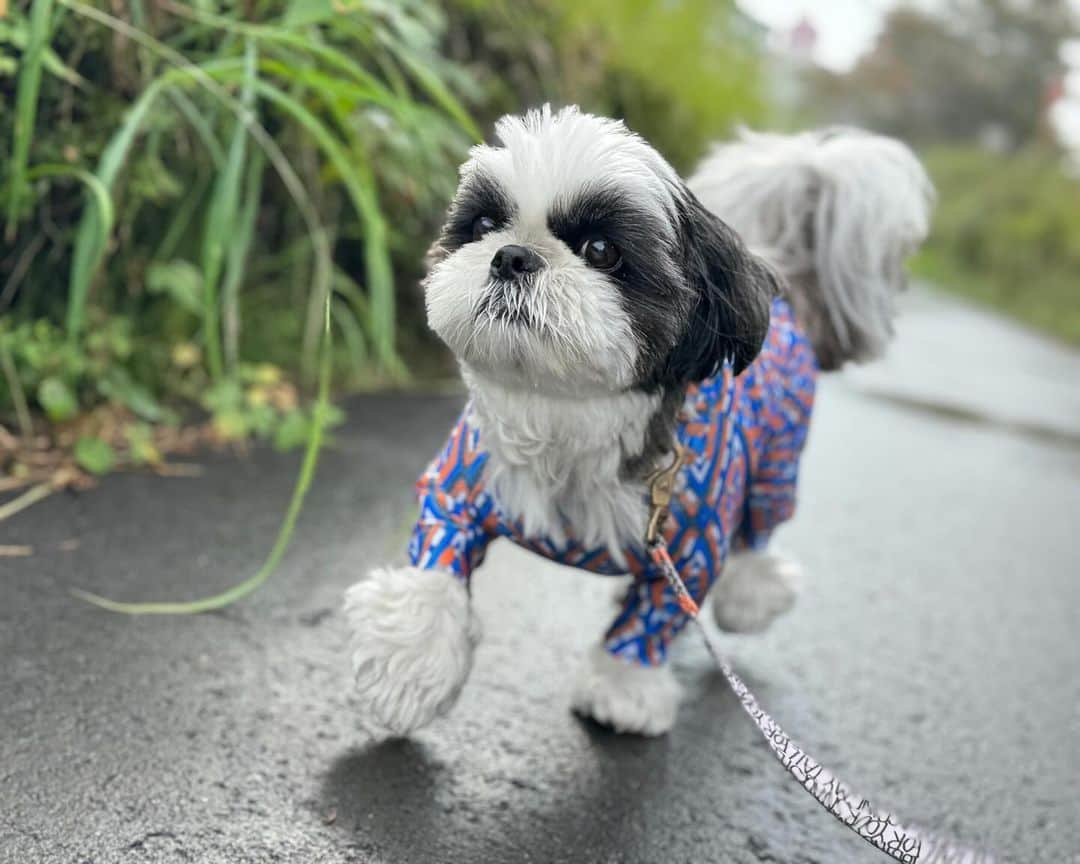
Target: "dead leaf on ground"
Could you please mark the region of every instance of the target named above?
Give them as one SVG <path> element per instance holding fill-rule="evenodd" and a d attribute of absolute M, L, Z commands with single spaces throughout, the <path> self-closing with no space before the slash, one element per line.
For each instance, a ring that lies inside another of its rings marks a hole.
<path fill-rule="evenodd" d="M 222 450 L 226 445 L 208 422 L 177 427 L 153 426 L 148 440 L 140 451 L 134 450 L 127 430 L 143 425 L 125 406 L 103 405 L 69 422 L 52 428 L 47 432 L 18 436 L 0 424 L 0 495 L 47 485 L 54 491 L 69 489 L 81 490 L 93 487 L 99 479 L 79 465 L 74 454 L 76 441 L 85 437 L 97 438 L 106 443 L 116 455 L 115 469 L 148 468 L 163 477 L 196 477 L 202 474 L 201 466 L 191 463 L 166 461 L 170 455 L 187 455 L 202 449 Z M 136 456 L 150 452 L 156 456 L 152 462 Z M 6 502 L 10 505 L 17 497 Z"/>

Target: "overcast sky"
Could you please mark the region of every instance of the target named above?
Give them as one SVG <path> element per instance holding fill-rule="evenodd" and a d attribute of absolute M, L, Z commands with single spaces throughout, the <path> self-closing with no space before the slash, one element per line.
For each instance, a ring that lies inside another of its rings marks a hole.
<path fill-rule="evenodd" d="M 858 57 L 872 46 L 885 16 L 890 9 L 902 4 L 905 0 L 735 0 L 744 11 L 775 30 L 787 31 L 805 17 L 812 21 L 818 33 L 818 41 L 815 59 L 821 64 L 838 71 L 844 71 L 850 68 Z M 927 9 L 941 8 L 943 0 L 908 0 L 908 4 Z M 1073 0 L 1074 7 L 1080 10 L 1080 0 Z"/>
<path fill-rule="evenodd" d="M 744 11 L 775 31 L 787 32 L 805 17 L 812 21 L 818 36 L 814 60 L 836 71 L 845 71 L 851 68 L 859 56 L 871 48 L 889 10 L 904 3 L 927 9 L 941 8 L 942 0 L 735 0 Z M 1066 99 L 1059 102 L 1054 111 L 1054 118 L 1062 138 L 1080 151 L 1080 39 L 1067 45 L 1063 55 L 1073 71 L 1067 76 Z M 1080 10 L 1080 0 L 1073 0 L 1073 6 Z"/>
<path fill-rule="evenodd" d="M 885 13 L 898 4 L 898 0 L 736 0 L 744 11 L 773 29 L 788 30 L 806 16 L 812 21 L 818 33 L 816 59 L 822 64 L 840 72 L 851 67 L 859 55 L 871 47 L 881 27 Z M 934 5 L 932 0 L 922 0 L 918 6 Z"/>

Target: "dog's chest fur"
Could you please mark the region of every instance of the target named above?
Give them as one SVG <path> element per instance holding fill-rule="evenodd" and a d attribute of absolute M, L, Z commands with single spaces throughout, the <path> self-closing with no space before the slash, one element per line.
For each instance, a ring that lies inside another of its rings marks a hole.
<path fill-rule="evenodd" d="M 580 398 L 562 398 L 507 388 L 465 370 L 483 446 L 489 455 L 485 479 L 502 513 L 510 520 L 520 520 L 525 535 L 550 538 L 559 544 L 567 540 L 565 525 L 571 526 L 572 537 L 587 547 L 604 545 L 621 564 L 622 549 L 641 542 L 648 516 L 646 479 L 670 447 L 675 416 L 665 420 L 672 399 L 659 393 L 628 392 L 615 395 Z"/>

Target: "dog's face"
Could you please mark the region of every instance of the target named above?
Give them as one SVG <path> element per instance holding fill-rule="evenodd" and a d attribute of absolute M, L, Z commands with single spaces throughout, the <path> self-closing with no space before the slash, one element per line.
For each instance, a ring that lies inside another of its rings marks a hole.
<path fill-rule="evenodd" d="M 707 377 L 728 361 L 739 371 L 756 356 L 768 327 L 769 303 L 777 288 L 773 275 L 724 224 L 705 210 L 660 155 L 620 123 L 566 109 L 555 114 L 545 108 L 520 118 L 503 118 L 495 128 L 502 147 L 477 146 L 461 170 L 461 182 L 441 235 L 431 251 L 432 267 L 425 281 L 428 322 L 465 365 L 502 384 L 554 395 L 582 395 L 675 386 Z"/>

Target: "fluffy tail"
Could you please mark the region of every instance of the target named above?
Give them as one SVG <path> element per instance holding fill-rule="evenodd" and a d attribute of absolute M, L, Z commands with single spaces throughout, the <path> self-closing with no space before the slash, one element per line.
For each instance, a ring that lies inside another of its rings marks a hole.
<path fill-rule="evenodd" d="M 740 131 L 736 141 L 716 146 L 688 182 L 704 205 L 733 227 L 754 250 L 771 260 L 786 277 L 795 311 L 812 339 L 821 369 L 837 369 L 848 361 L 864 362 L 880 355 L 893 334 L 894 294 L 905 285 L 903 261 L 925 238 L 935 191 L 921 164 L 908 147 L 896 140 L 849 127 L 785 135 Z"/>

